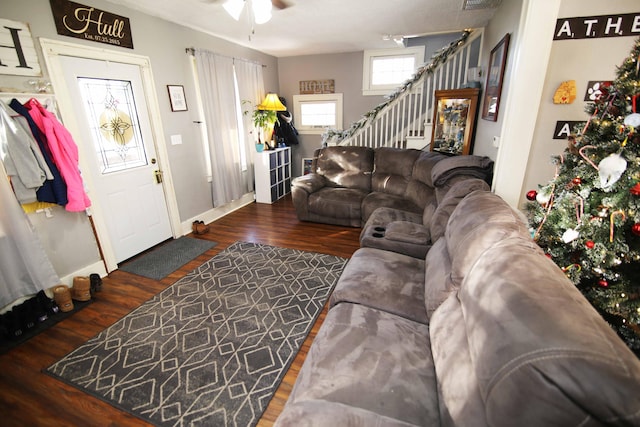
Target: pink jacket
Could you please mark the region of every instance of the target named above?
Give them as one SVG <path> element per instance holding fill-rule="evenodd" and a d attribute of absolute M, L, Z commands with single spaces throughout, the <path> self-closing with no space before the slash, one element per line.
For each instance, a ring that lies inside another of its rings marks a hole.
<path fill-rule="evenodd" d="M 37 99 L 30 99 L 25 105 L 34 121 L 45 137 L 54 161 L 67 185 L 67 192 L 68 202 L 65 208 L 68 211 L 77 212 L 82 211 L 92 205 L 84 189 L 84 187 L 78 164 L 79 159 L 77 146 L 68 130 L 59 122 L 54 114 L 44 108 Z"/>

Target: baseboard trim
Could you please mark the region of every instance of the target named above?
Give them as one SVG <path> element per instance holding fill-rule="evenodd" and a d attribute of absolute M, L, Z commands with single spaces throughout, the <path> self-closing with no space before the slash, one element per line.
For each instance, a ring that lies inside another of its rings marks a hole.
<path fill-rule="evenodd" d="M 225 216 L 226 215 L 247 205 L 255 202 L 255 193 L 251 192 L 246 194 L 239 199 L 217 208 L 214 208 L 201 214 L 196 217 L 193 217 L 181 223 L 182 235 L 186 235 L 192 232 L 192 225 L 194 221 L 199 220 L 203 221 L 206 225 Z"/>

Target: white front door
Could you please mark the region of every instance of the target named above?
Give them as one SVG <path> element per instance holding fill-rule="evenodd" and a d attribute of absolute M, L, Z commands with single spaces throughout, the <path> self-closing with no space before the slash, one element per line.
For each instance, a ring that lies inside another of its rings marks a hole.
<path fill-rule="evenodd" d="M 159 164 L 139 65 L 67 56 L 59 56 L 60 64 L 78 127 L 79 135 L 73 135 L 88 164 L 82 171 L 83 175 L 90 174 L 95 192 L 89 194 L 91 199 L 99 198 L 116 262 L 121 262 L 171 237 L 172 233 L 167 205 L 162 184 L 162 173 Z"/>

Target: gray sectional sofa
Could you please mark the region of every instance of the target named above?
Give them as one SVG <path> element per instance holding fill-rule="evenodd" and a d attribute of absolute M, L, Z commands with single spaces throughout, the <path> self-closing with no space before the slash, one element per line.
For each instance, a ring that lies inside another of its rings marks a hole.
<path fill-rule="evenodd" d="M 355 227 L 362 227 L 374 211 L 381 207 L 388 207 L 421 215 L 427 206 L 435 206 L 439 193 L 443 193 L 458 180 L 474 177 L 490 182 L 494 163 L 490 158 L 482 156 L 464 156 L 450 157 L 439 153 L 410 149 L 357 147 L 353 146 L 332 146 L 315 150 L 310 173 L 292 180 L 292 199 L 299 220 Z"/>
<path fill-rule="evenodd" d="M 528 228 L 520 213 L 509 207 L 501 198 L 486 189 L 472 189 L 478 183 L 468 179 L 468 194 L 443 201 L 450 206 L 425 220 L 433 243 L 422 258 L 373 247 L 361 247 L 350 259 L 331 296 L 329 312 L 310 349 L 285 408 L 275 423 L 277 427 L 294 426 L 571 426 L 640 426 L 640 362 L 565 276 L 531 239 Z M 464 195 L 464 184 L 459 183 L 455 190 Z"/>

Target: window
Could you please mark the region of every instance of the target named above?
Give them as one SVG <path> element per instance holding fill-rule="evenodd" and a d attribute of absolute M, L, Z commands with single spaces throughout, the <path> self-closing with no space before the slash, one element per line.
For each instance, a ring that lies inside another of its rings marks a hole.
<path fill-rule="evenodd" d="M 322 134 L 327 128 L 338 129 L 342 129 L 342 105 L 343 99 L 341 93 L 333 94 L 293 95 L 294 109 L 294 116 L 296 129 L 303 134 Z"/>
<path fill-rule="evenodd" d="M 424 53 L 424 46 L 407 48 L 375 50 L 368 50 L 364 52 L 363 71 L 363 95 L 386 95 L 412 77 L 417 67 L 423 63 Z"/>

